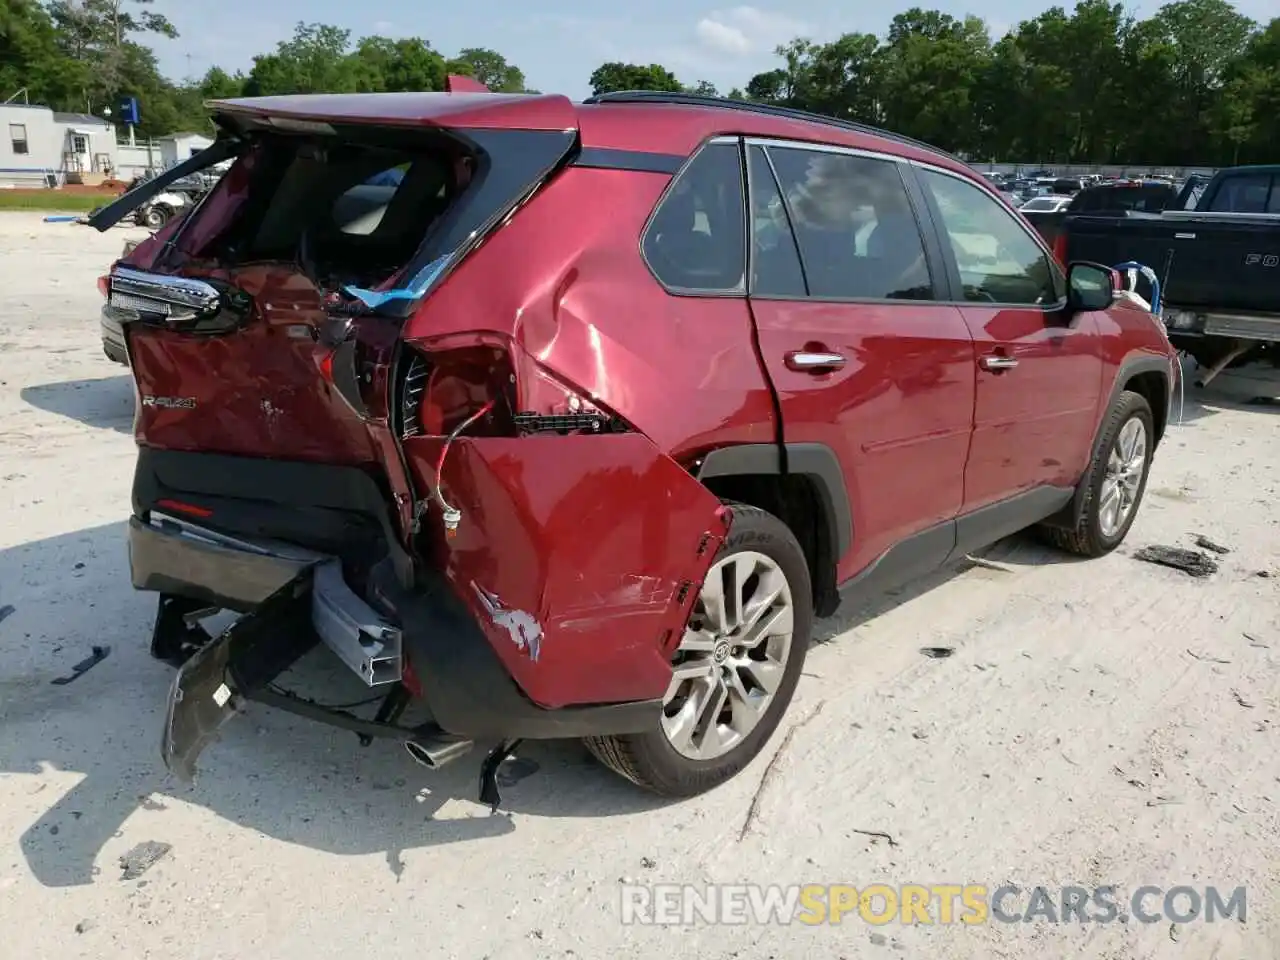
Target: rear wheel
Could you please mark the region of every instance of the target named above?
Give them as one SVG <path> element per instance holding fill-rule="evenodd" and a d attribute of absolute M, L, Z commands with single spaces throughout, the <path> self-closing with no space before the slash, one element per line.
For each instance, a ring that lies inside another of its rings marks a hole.
<path fill-rule="evenodd" d="M 703 583 L 673 661 L 673 678 L 664 698 L 664 712 L 658 729 L 641 734 L 586 739 L 587 748 L 605 765 L 641 786 L 666 796 L 693 796 L 731 779 L 759 753 L 777 727 L 792 698 L 803 664 L 812 628 L 812 600 L 809 573 L 803 551 L 788 527 L 775 517 L 755 507 L 734 504 L 732 527 Z"/>

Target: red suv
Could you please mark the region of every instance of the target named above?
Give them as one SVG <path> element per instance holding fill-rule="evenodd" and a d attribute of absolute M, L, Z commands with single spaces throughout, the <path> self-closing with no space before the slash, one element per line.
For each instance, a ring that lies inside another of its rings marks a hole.
<path fill-rule="evenodd" d="M 234 157 L 234 165 L 205 200 L 112 267 L 105 318 L 122 329 L 137 390 L 137 464 L 129 542 L 134 586 L 160 594 L 152 653 L 179 666 L 165 733 L 165 762 L 189 777 L 198 751 L 245 700 L 262 702 L 373 737 L 395 737 L 429 767 L 490 743 L 481 795 L 496 804 L 494 771 L 520 739 L 578 737 L 611 769 L 664 795 L 692 795 L 727 780 L 762 750 L 792 700 L 815 618 L 832 613 L 843 597 L 882 590 L 1033 525 L 1066 550 L 1097 557 L 1117 547 L 1132 523 L 1167 416 L 1175 358 L 1158 320 L 1119 295 L 1110 267 L 1080 262 L 1063 271 L 1037 235 L 977 173 L 947 154 L 891 133 L 778 108 L 684 95 L 618 92 L 576 104 L 563 96 L 454 93 L 252 98 L 212 104 L 220 139 L 172 175 Z M 283 691 L 278 675 L 316 643 L 334 651 L 382 700 L 372 720 Z M 161 177 L 96 216 L 101 229 L 164 181 Z M 243 615 L 215 640 L 199 623 L 219 608 Z M 413 701 L 425 703 L 430 722 L 402 721 Z"/>

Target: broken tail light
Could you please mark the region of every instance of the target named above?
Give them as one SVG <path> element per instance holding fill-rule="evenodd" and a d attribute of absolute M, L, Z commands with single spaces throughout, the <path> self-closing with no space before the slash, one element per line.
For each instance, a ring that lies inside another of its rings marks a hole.
<path fill-rule="evenodd" d="M 498 343 L 445 349 L 409 349 L 399 380 L 397 429 L 401 437 L 448 436 L 470 419 L 465 432 L 471 436 L 512 436 L 539 433 L 616 432 L 630 430 L 626 424 L 559 379 L 519 350 Z"/>
<path fill-rule="evenodd" d="M 499 348 L 479 346 L 428 353 L 410 350 L 402 367 L 399 392 L 399 433 L 404 438 L 420 436 L 448 436 L 469 420 L 468 435 L 491 436 L 513 436 L 512 402 L 514 398 L 514 376 L 506 352 Z"/>

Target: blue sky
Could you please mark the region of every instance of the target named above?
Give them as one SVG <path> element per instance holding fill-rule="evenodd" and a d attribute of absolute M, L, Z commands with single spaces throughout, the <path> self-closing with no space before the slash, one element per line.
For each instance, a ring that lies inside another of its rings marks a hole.
<path fill-rule="evenodd" d="M 663 63 L 685 83 L 708 80 L 724 91 L 777 64 L 772 52 L 776 45 L 799 35 L 823 42 L 850 30 L 882 34 L 893 14 L 913 4 L 857 6 L 836 0 L 790 0 L 774 4 L 731 5 L 697 0 L 651 0 L 638 4 L 601 4 L 595 0 L 543 0 L 534 4 L 495 0 L 482 4 L 384 0 L 357 4 L 346 0 L 226 0 L 156 0 L 150 9 L 166 14 L 180 31 L 180 39 L 155 43 L 163 72 L 176 79 L 201 75 L 214 63 L 232 70 L 249 68 L 253 54 L 267 51 L 291 34 L 298 20 L 336 24 L 352 30 L 353 39 L 362 35 L 421 36 L 447 56 L 469 46 L 492 47 L 523 70 L 532 88 L 579 97 L 589 94 L 588 79 L 593 68 L 606 61 Z M 943 0 L 919 3 L 959 16 L 970 13 L 984 17 L 995 35 L 1050 4 L 1033 8 L 1016 0 Z M 1274 0 L 1237 0 L 1238 10 L 1257 19 L 1275 13 Z M 1154 11 L 1159 3 L 1148 0 L 1132 8 L 1140 16 Z"/>

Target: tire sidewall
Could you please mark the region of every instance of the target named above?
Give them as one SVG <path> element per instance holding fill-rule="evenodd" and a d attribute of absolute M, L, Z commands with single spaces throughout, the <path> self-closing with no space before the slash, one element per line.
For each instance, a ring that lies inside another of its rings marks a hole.
<path fill-rule="evenodd" d="M 1091 492 L 1088 514 L 1085 519 L 1089 527 L 1089 535 L 1106 550 L 1114 549 L 1124 540 L 1137 515 L 1142 503 L 1151 468 L 1155 442 L 1154 420 L 1150 406 L 1144 398 L 1134 393 L 1123 393 L 1117 405 L 1118 416 L 1109 430 L 1100 449 L 1091 483 Z M 1108 536 L 1101 530 L 1101 494 L 1110 455 L 1125 424 L 1136 418 L 1140 420 L 1144 428 L 1145 455 L 1142 476 L 1131 509 L 1116 533 Z"/>
<path fill-rule="evenodd" d="M 751 551 L 763 554 L 775 562 L 786 578 L 791 592 L 793 611 L 793 629 L 788 661 L 777 691 L 758 724 L 741 742 L 724 755 L 710 760 L 693 760 L 678 753 L 661 729 L 635 736 L 632 745 L 652 771 L 667 779 L 700 784 L 699 789 L 708 789 L 728 779 L 752 761 L 776 730 L 789 706 L 800 678 L 812 632 L 813 616 L 812 592 L 808 565 L 802 549 L 788 528 L 779 520 L 759 510 L 730 507 L 736 512 L 728 535 L 717 552 L 711 566 L 736 553 Z"/>

